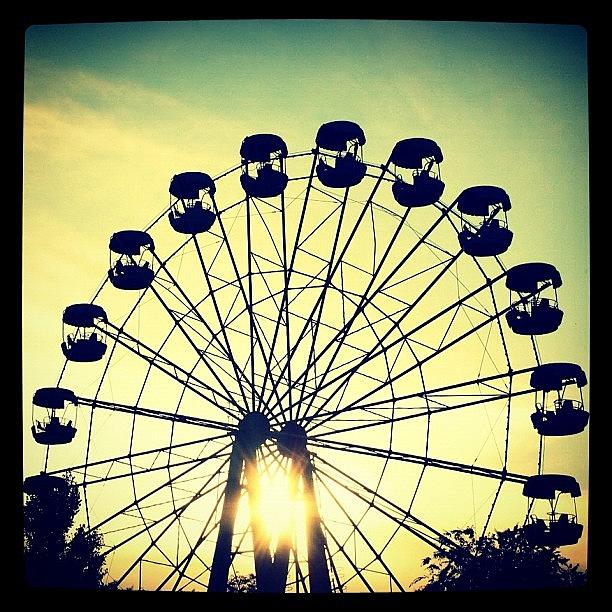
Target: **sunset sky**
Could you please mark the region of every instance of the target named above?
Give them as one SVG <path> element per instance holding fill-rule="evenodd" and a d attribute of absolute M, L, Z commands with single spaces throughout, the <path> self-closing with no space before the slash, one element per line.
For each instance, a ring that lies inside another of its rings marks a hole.
<path fill-rule="evenodd" d="M 37 388 L 55 385 L 65 361 L 60 351 L 62 310 L 69 304 L 89 301 L 105 277 L 109 259 L 108 240 L 113 231 L 146 227 L 168 204 L 168 182 L 175 173 L 196 169 L 214 176 L 239 163 L 239 147 L 245 135 L 268 132 L 282 136 L 291 152 L 311 150 L 319 125 L 339 118 L 357 122 L 365 131 L 364 159 L 383 164 L 396 141 L 414 136 L 435 139 L 444 153 L 442 172 L 446 187 L 442 201 L 448 205 L 466 186 L 499 185 L 509 193 L 513 205 L 508 216 L 515 240 L 502 259 L 507 267 L 530 261 L 551 262 L 563 276 L 559 299 L 566 316 L 559 331 L 538 341 L 542 361 L 578 362 L 589 375 L 589 261 L 588 138 L 586 33 L 578 26 L 555 25 L 364 20 L 245 20 L 31 26 L 26 33 L 25 66 L 23 245 L 23 340 L 24 474 L 29 475 L 43 470 L 45 450 L 31 439 L 30 399 Z M 578 511 L 586 522 L 588 494 L 587 433 L 550 442 L 546 458 L 549 469 L 575 476 L 583 488 Z M 529 455 L 535 467 L 539 440 L 528 424 L 524 437 L 511 438 L 511 450 L 521 457 Z M 519 495 L 506 500 L 499 527 L 522 522 L 526 506 Z M 432 514 L 432 522 L 441 529 L 462 527 L 472 511 Z M 585 536 L 578 545 L 561 549 L 576 562 L 586 563 Z M 90 387 L 102 371 L 97 365 L 86 366 L 83 385 Z M 441 472 L 440 487 L 461 488 L 452 472 Z M 51 450 L 50 468 L 63 467 L 61 447 Z M 78 434 L 86 434 L 87 418 Z M 517 339 L 510 348 L 521 352 Z M 446 459 L 454 457 L 451 442 Z M 529 350 L 529 338 L 520 341 Z"/>

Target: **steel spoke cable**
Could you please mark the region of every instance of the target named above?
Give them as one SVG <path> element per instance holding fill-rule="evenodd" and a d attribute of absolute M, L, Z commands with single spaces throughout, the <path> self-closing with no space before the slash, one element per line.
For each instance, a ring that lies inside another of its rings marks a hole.
<path fill-rule="evenodd" d="M 189 381 L 194 382 L 199 386 L 221 397 L 229 403 L 236 405 L 235 401 L 230 401 L 221 394 L 216 389 L 201 381 L 181 367 L 166 358 L 126 332 L 110 324 L 108 325 L 114 329 L 114 335 L 107 330 L 107 334 L 118 343 L 166 374 L 180 384 L 187 385 Z M 218 400 L 212 399 L 190 384 L 190 390 L 198 395 L 203 399 L 216 408 L 224 412 L 232 418 L 237 418 L 235 414 L 221 405 Z M 186 380 L 179 379 L 177 372 L 186 377 Z M 169 367 L 170 370 L 165 369 L 160 363 L 160 361 Z M 153 357 L 148 357 L 144 352 L 152 353 Z M 134 344 L 138 348 L 134 348 L 130 343 Z M 170 371 L 174 369 L 174 373 Z"/>
<path fill-rule="evenodd" d="M 399 581 L 395 576 L 392 571 L 382 558 L 382 554 L 377 551 L 364 533 L 355 522 L 345 508 L 334 494 L 330 487 L 321 479 L 319 479 L 325 489 L 332 498 L 351 524 L 353 528 L 360 536 L 374 555 L 376 560 L 383 566 L 387 573 L 389 575 L 400 591 L 404 592 L 405 590 Z"/>
<path fill-rule="evenodd" d="M 93 467 L 109 463 L 112 465 L 115 461 L 119 463 L 129 458 L 130 454 L 125 454 L 100 460 L 86 464 L 82 464 L 75 466 L 61 468 L 48 472 L 48 475 L 54 475 L 59 474 L 67 470 L 72 471 L 77 471 L 83 469 L 87 465 Z M 132 457 L 143 456 L 149 454 L 167 451 L 174 448 L 184 447 L 201 443 L 213 439 L 226 437 L 222 434 L 211 438 L 204 438 L 178 444 L 174 445 L 168 445 L 148 450 L 136 452 L 131 454 Z M 78 482 L 74 486 L 81 486 Z"/>
<path fill-rule="evenodd" d="M 149 550 L 155 546 L 163 553 L 159 547 L 157 547 L 157 543 L 162 536 L 167 532 L 174 523 L 178 516 L 184 512 L 191 504 L 202 496 L 205 489 L 217 474 L 213 474 L 202 486 L 190 501 L 185 504 L 177 511 L 172 510 L 168 516 L 174 515 L 174 518 L 154 539 L 151 535 L 151 542 L 135 561 L 126 569 L 118 581 L 120 583 L 125 579 L 138 563 L 138 560 L 144 558 L 144 556 Z M 221 469 L 226 465 L 229 459 L 223 463 Z M 219 487 L 216 484 L 211 490 L 211 491 Z"/>
<path fill-rule="evenodd" d="M 377 289 L 370 295 L 368 295 L 391 251 L 394 246 L 405 221 L 410 211 L 409 207 L 402 217 L 395 230 L 378 264 L 377 269 L 373 273 L 369 282 L 362 294 L 360 300 L 348 322 L 345 323 L 340 331 L 319 353 L 318 359 L 332 346 L 336 344 L 335 352 L 330 359 L 328 365 L 321 378 L 320 384 L 322 384 L 327 376 L 329 371 L 342 347 L 344 340 L 352 325 L 361 313 L 365 311 L 366 305 L 370 303 L 386 283 L 399 270 L 415 251 L 418 245 L 414 247 L 408 253 L 385 279 L 379 285 Z M 304 371 L 303 376 L 306 377 L 309 369 L 313 365 L 309 364 Z M 304 417 L 308 410 L 304 413 Z"/>
<path fill-rule="evenodd" d="M 269 377 L 272 384 L 275 384 L 270 375 L 270 367 L 272 356 L 274 353 L 279 332 L 283 313 L 288 311 L 288 303 L 289 298 L 288 293 L 290 281 L 292 276 L 300 238 L 307 209 L 317 156 L 314 153 L 307 185 L 304 191 L 291 201 L 290 204 L 304 192 L 304 197 L 295 239 L 288 268 L 285 265 L 284 287 L 282 300 L 275 325 L 270 354 L 266 367 L 266 374 L 262 385 L 263 393 L 265 393 Z M 285 254 L 287 246 L 285 243 L 285 232 L 283 229 L 283 248 Z M 283 215 L 282 219 L 285 220 L 285 208 L 283 199 Z M 286 352 L 289 358 L 290 353 Z M 285 374 L 281 372 L 281 377 Z M 282 228 L 286 229 L 285 224 Z"/>
<path fill-rule="evenodd" d="M 381 339 L 376 329 L 376 325 L 372 323 L 365 310 L 361 312 L 361 316 L 363 316 L 366 322 L 366 326 L 375 338 L 375 342 L 374 346 L 380 345 Z M 388 356 L 386 352 L 382 354 L 383 356 L 388 375 L 386 379 L 378 379 L 375 377 L 368 375 L 363 372 L 357 372 L 356 374 L 370 379 L 378 382 L 382 384 L 391 376 L 391 370 L 389 365 Z M 320 394 L 315 395 L 314 392 L 311 394 L 311 398 L 302 416 L 302 420 L 307 420 L 307 414 L 311 407 L 315 398 L 320 397 Z M 354 361 L 361 359 L 361 356 L 354 357 L 355 358 L 338 365 L 334 368 L 330 369 L 329 364 L 326 370 L 327 373 L 331 373 L 335 369 L 339 367 L 345 367 Z M 347 391 L 349 379 L 345 379 L 347 380 L 343 382 L 344 388 L 342 395 Z M 362 349 L 366 354 L 369 352 L 368 349 Z M 348 298 L 354 305 L 355 303 L 349 296 Z M 366 409 L 363 409 L 367 412 L 371 412 L 373 414 L 377 414 Z M 416 361 L 416 356 L 410 346 L 410 349 L 413 353 Z M 342 396 L 338 400 L 339 404 L 342 400 Z M 324 399 L 328 400 L 330 397 Z M 391 389 L 393 390 L 392 384 Z M 320 383 L 323 381 L 319 381 Z M 398 354 L 399 357 L 399 351 Z"/>
<path fill-rule="evenodd" d="M 101 409 L 141 416 L 177 422 L 182 422 L 215 429 L 220 429 L 230 432 L 237 428 L 233 425 L 214 420 L 168 412 L 143 407 L 138 405 L 138 401 L 134 404 L 129 405 L 97 399 L 93 399 L 78 397 L 79 404 L 89 406 L 94 406 Z"/>
<path fill-rule="evenodd" d="M 178 509 L 175 508 L 167 514 L 157 519 L 151 524 L 146 526 L 146 528 L 137 533 L 105 552 L 105 555 L 125 544 L 136 537 L 143 534 L 150 526 L 159 524 L 174 514 L 175 519 L 168 524 L 164 529 L 138 558 L 143 559 L 145 554 L 155 545 L 157 546 L 156 542 L 162 537 L 175 521 L 180 519 L 181 514 L 194 502 L 219 488 L 221 483 L 218 483 L 211 488 L 205 491 L 204 490 L 216 475 L 214 472 L 196 494 L 193 494 L 190 500 Z M 134 563 L 123 575 L 118 581 L 121 581 L 131 572 L 135 565 Z M 223 464 L 220 469 L 230 460 L 228 458 Z M 170 565 L 176 569 L 176 566 Z M 165 555 L 161 549 L 159 550 Z"/>
<path fill-rule="evenodd" d="M 145 529 L 131 535 L 122 541 L 117 543 L 102 553 L 106 556 L 117 551 L 121 547 L 145 533 L 146 529 Z M 200 494 L 192 496 L 190 500 L 181 506 L 178 510 L 183 511 L 189 507 L 193 503 L 205 495 L 214 491 L 219 487 L 219 483 L 206 491 L 202 491 Z M 173 509 L 166 514 L 150 522 L 149 526 L 155 526 L 160 524 L 174 515 L 176 519 L 177 511 Z M 134 568 L 152 546 L 151 543 L 148 548 L 142 552 L 133 564 L 122 576 L 117 582 L 122 581 Z M 163 532 L 158 535 L 159 540 L 175 521 L 172 519 L 166 527 Z M 109 531 L 108 533 L 113 533 Z M 135 526 L 130 527 L 134 528 Z"/>
<path fill-rule="evenodd" d="M 416 418 L 427 417 L 429 414 L 434 415 L 457 409 L 477 406 L 495 401 L 500 401 L 508 398 L 508 393 L 506 392 L 498 396 L 488 397 L 479 400 L 433 409 L 428 412 L 427 409 L 421 412 L 395 417 L 394 422 L 396 423 Z M 349 432 L 388 424 L 388 421 L 376 421 L 374 422 L 368 422 L 349 427 L 334 429 L 327 425 L 328 431 L 318 433 L 309 437 L 310 440 L 324 440 L 331 435 L 345 434 Z M 513 391 L 511 394 L 512 398 L 530 394 L 535 394 L 534 388 L 520 391 Z"/>
<path fill-rule="evenodd" d="M 338 247 L 346 209 L 346 204 L 350 189 L 350 187 L 346 187 L 344 191 L 344 197 L 340 207 L 340 212 L 332 244 L 331 252 L 329 256 L 326 276 L 321 293 L 317 299 L 318 306 L 314 308 L 310 318 L 311 320 L 311 339 L 309 353 L 307 360 L 306 373 L 310 368 L 314 353 L 319 330 L 319 323 L 322 317 L 328 291 L 333 275 L 332 271 L 337 269 L 334 264 L 334 261 Z M 303 381 L 300 392 L 296 417 L 299 418 L 300 408 L 303 400 L 305 389 L 305 385 Z M 295 381 L 296 386 L 302 378 L 305 382 L 306 377 L 299 376 Z"/>
<path fill-rule="evenodd" d="M 318 455 L 317 459 L 333 470 L 370 495 L 374 495 L 372 499 L 366 498 L 352 488 L 343 483 L 323 470 L 319 466 L 319 471 L 326 477 L 374 508 L 426 543 L 440 550 L 444 550 L 444 546 L 457 549 L 457 545 L 443 534 L 430 526 L 423 521 L 380 494 L 374 494 L 374 491 L 361 482 Z M 389 511 L 374 503 L 373 499 L 379 499 L 397 512 L 402 519 L 398 518 Z M 434 535 L 428 535 L 418 531 L 414 525 L 418 526 L 427 530 Z M 410 520 L 413 524 L 406 523 L 406 520 Z"/>
<path fill-rule="evenodd" d="M 287 235 L 287 228 L 285 200 L 284 191 L 281 195 L 281 221 L 282 243 L 282 257 L 284 281 L 283 289 L 284 289 L 282 301 L 284 305 L 285 331 L 285 352 L 289 356 L 291 345 L 291 333 L 289 303 L 288 297 L 289 283 L 289 275 L 287 253 L 288 248 Z M 289 414 L 289 420 L 293 420 L 293 402 L 292 393 L 290 390 L 289 397 L 289 404 L 288 408 Z M 293 389 L 292 376 L 292 370 L 289 366 L 287 373 L 288 389 Z M 270 349 L 272 353 L 274 349 L 274 343 Z"/>
<path fill-rule="evenodd" d="M 106 483 L 113 480 L 146 474 L 161 470 L 166 470 L 169 468 L 167 467 L 174 468 L 185 465 L 196 463 L 201 460 L 198 458 L 191 458 L 193 459 L 188 459 L 174 463 L 168 466 L 166 464 L 154 467 L 144 467 L 136 471 L 132 471 L 87 481 L 77 486 L 89 486 L 95 484 Z M 219 456 L 222 457 L 226 455 L 224 454 Z"/>
<path fill-rule="evenodd" d="M 170 484 L 178 480 L 208 461 L 218 459 L 233 444 L 230 442 L 210 455 L 201 459 L 197 462 L 156 487 L 150 491 L 144 494 L 137 499 L 133 500 L 126 505 L 111 514 L 88 530 L 88 533 L 98 529 L 116 518 L 131 508 L 154 495 Z"/>
<path fill-rule="evenodd" d="M 388 247 L 379 264 L 377 272 L 373 275 L 367 288 L 360 296 L 360 303 L 355 310 L 352 316 L 339 333 L 320 353 L 320 358 L 333 344 L 337 344 L 335 352 L 328 365 L 328 370 L 323 378 L 326 376 L 342 346 L 343 341 L 350 332 L 350 328 L 361 312 L 363 312 L 366 305 L 371 304 L 373 299 L 380 293 L 390 278 L 392 278 L 402 266 L 413 254 L 421 243 L 420 240 L 400 262 L 371 295 L 367 295 L 384 263 L 406 218 L 407 212 L 402 218 L 393 238 L 389 243 Z M 433 231 L 441 218 L 429 229 Z M 393 325 L 399 329 L 398 324 Z"/>
<path fill-rule="evenodd" d="M 497 321 L 498 329 L 505 357 L 507 367 L 510 373 L 509 382 L 507 386 L 509 395 L 508 394 L 506 417 L 506 427 L 503 464 L 503 469 L 507 470 L 509 450 L 510 426 L 511 411 L 512 389 L 514 378 L 512 371 L 512 366 L 506 341 L 500 319 L 498 317 Z M 496 505 L 500 495 L 504 480 L 502 479 L 499 484 L 492 502 L 492 504 L 482 529 L 482 536 L 486 533 Z M 498 312 L 498 306 L 495 294 L 492 285 L 489 287 L 493 308 Z M 478 267 L 484 276 L 485 272 L 476 258 L 473 258 Z M 536 365 L 540 365 L 539 357 L 534 344 L 534 351 L 536 359 Z M 501 268 L 504 269 L 497 256 L 496 261 Z M 498 212 L 497 209 L 492 216 Z"/>
<path fill-rule="evenodd" d="M 389 161 L 381 166 L 381 173 L 370 193 L 355 222 L 348 237 L 347 237 L 335 263 L 330 266 L 328 277 L 331 280 L 334 276 L 351 244 L 356 233 L 379 186 L 382 178 L 386 171 L 389 163 Z M 306 337 L 309 323 L 306 323 L 299 334 L 290 354 L 288 359 L 291 359 L 296 352 L 304 337 Z M 321 301 L 324 300 L 324 290 L 318 297 L 312 309 L 310 315 L 306 318 L 311 319 L 317 310 Z M 293 381 L 295 385 L 302 379 L 299 377 Z M 292 258 L 291 266 L 293 269 L 294 261 Z"/>
<path fill-rule="evenodd" d="M 362 359 L 360 363 L 349 371 L 335 377 L 323 384 L 319 386 L 321 390 L 334 383 L 340 376 L 346 377 L 350 377 L 352 372 L 356 371 L 370 360 L 375 358 L 394 347 L 406 337 L 410 336 L 426 326 L 423 324 L 406 333 L 401 331 L 400 325 L 405 318 L 435 284 L 443 275 L 452 263 L 452 259 L 439 274 L 434 279 L 412 304 L 411 308 L 405 310 L 405 311 L 387 332 L 383 336 L 382 343 L 390 336 L 393 331 L 397 329 L 401 334 L 400 338 L 391 342 L 387 345 L 383 344 L 381 349 L 368 352 Z M 425 323 L 429 324 L 446 313 L 442 311 Z M 368 396 L 362 396 L 361 400 Z M 460 252 L 457 257 L 462 253 Z"/>
<path fill-rule="evenodd" d="M 199 547 L 210 535 L 218 526 L 219 522 L 215 522 L 212 527 L 208 532 L 206 531 L 208 527 L 213 520 L 215 516 L 221 500 L 224 494 L 219 494 L 207 519 L 202 528 L 202 532 L 194 546 L 189 545 L 190 549 L 189 553 L 183 558 L 177 566 L 158 586 L 156 590 L 161 590 L 166 583 L 170 580 L 175 573 L 179 573 L 172 587 L 171 591 L 176 591 L 179 584 L 185 575 L 190 564 L 193 558 L 198 556 L 196 552 Z"/>
<path fill-rule="evenodd" d="M 220 396 L 234 406 L 241 412 L 246 411 L 233 398 L 230 392 L 222 381 L 217 373 L 216 368 L 212 367 L 202 352 L 195 343 L 190 334 L 186 332 L 181 322 L 181 319 L 176 317 L 174 312 L 163 300 L 160 293 L 151 285 L 151 290 L 156 296 L 174 323 L 176 328 L 183 334 L 188 343 L 192 346 L 202 363 L 217 382 L 223 391 L 225 395 L 219 393 Z M 204 324 L 209 333 L 214 334 L 209 325 L 189 300 L 188 302 L 192 312 L 196 313 L 198 320 Z M 184 293 L 167 269 L 164 268 L 166 272 L 179 288 L 182 294 Z M 218 344 L 223 348 L 222 342 Z M 226 358 L 231 359 L 228 354 Z"/>
<path fill-rule="evenodd" d="M 337 548 L 343 555 L 347 560 L 355 572 L 354 576 L 358 576 L 370 593 L 374 593 L 374 590 L 350 556 L 346 551 L 343 545 L 339 541 L 334 534 L 325 523 L 322 518 L 321 520 L 322 525 L 325 529 L 326 535 L 331 536 L 332 539 Z M 343 586 L 347 584 L 352 578 L 352 577 L 348 580 L 344 581 Z"/>
<path fill-rule="evenodd" d="M 492 315 L 486 320 L 480 323 L 473 328 L 447 343 L 437 352 L 422 359 L 412 366 L 393 376 L 389 382 L 394 382 L 413 371 L 416 367 L 420 367 L 432 359 L 439 356 L 444 352 L 453 346 L 476 332 L 482 327 L 489 324 L 492 321 L 499 318 L 514 307 L 513 303 L 511 305 Z M 352 402 L 347 407 L 352 406 L 370 397 L 382 389 L 383 385 L 367 392 Z M 406 335 L 410 335 L 421 329 L 432 321 L 432 317 L 427 321 L 422 323 Z M 401 338 L 387 346 L 386 350 L 401 341 Z M 531 297 L 542 290 L 540 289 L 532 293 L 527 297 Z M 440 313 L 434 317 L 439 317 Z"/>
<path fill-rule="evenodd" d="M 248 404 L 243 386 L 239 381 L 244 374 L 238 367 L 235 357 L 234 357 L 230 342 L 224 325 L 215 292 L 214 293 L 210 279 L 196 234 L 193 239 L 209 293 L 212 301 L 217 319 L 224 340 L 224 344 L 229 359 L 232 365 L 238 383 L 245 408 Z M 251 392 L 255 393 L 254 387 Z"/>
<path fill-rule="evenodd" d="M 394 418 L 395 414 L 394 409 L 392 409 L 391 418 L 386 421 L 390 424 L 389 433 L 389 451 L 391 450 L 393 443 L 393 436 Z M 387 466 L 388 458 L 384 463 L 381 469 L 380 474 L 375 490 L 377 493 L 382 481 L 382 479 Z M 374 327 L 371 326 L 371 323 L 367 315 L 364 310 L 363 314 L 368 324 L 370 324 L 372 331 L 378 344 L 380 342 L 380 338 L 377 333 Z M 391 370 L 387 355 L 385 352 L 384 357 L 388 377 L 391 378 Z M 339 399 L 339 403 L 341 403 L 344 394 L 348 388 L 348 383 L 347 383 L 343 392 Z M 394 407 L 394 390 L 391 384 L 392 402 Z M 376 414 L 366 409 L 365 411 L 374 414 Z M 427 433 L 427 437 L 429 437 L 429 430 Z M 312 401 L 309 405 L 309 408 L 312 404 Z M 413 354 L 416 360 L 416 355 Z"/>
<path fill-rule="evenodd" d="M 247 196 L 247 222 L 248 238 L 249 242 L 248 247 L 248 264 L 247 283 L 251 289 L 248 297 L 241 280 L 238 283 L 238 288 L 243 300 L 251 322 L 250 331 L 252 335 L 251 348 L 251 357 L 252 362 L 251 373 L 251 381 L 253 385 L 255 384 L 254 365 L 255 353 L 253 339 L 258 347 L 263 360 L 266 365 L 266 371 L 270 376 L 270 369 L 269 362 L 266 362 L 266 353 L 260 339 L 258 328 L 253 326 L 253 319 L 252 278 L 250 271 L 251 260 L 250 237 L 250 216 L 249 199 Z M 220 215 L 219 214 L 218 220 L 223 236 L 226 248 L 232 267 L 236 279 L 241 279 L 234 253 L 231 247 L 228 236 Z M 269 398 L 261 404 L 266 406 L 271 398 Z M 213 195 L 212 197 L 215 208 L 218 208 Z M 252 409 L 254 410 L 254 395 L 253 397 Z"/>
<path fill-rule="evenodd" d="M 351 493 L 363 502 L 368 503 L 370 508 L 376 510 L 381 514 L 395 523 L 399 528 L 403 528 L 411 534 L 424 542 L 430 546 L 439 550 L 445 550 L 443 544 L 439 543 L 444 540 L 444 536 L 441 538 L 432 536 L 422 532 L 405 522 L 406 516 L 399 518 L 372 501 L 366 498 L 355 490 L 339 481 L 328 473 L 323 471 L 322 474 L 332 482 Z"/>
<path fill-rule="evenodd" d="M 372 456 L 384 459 L 388 457 L 392 460 L 431 466 L 447 470 L 468 473 L 496 479 L 504 478 L 512 482 L 523 484 L 527 480 L 527 476 L 516 473 L 458 462 L 409 453 L 367 446 L 354 443 L 343 443 L 329 440 L 323 441 L 309 439 L 309 444 L 329 450 L 335 450 L 350 453 Z"/>

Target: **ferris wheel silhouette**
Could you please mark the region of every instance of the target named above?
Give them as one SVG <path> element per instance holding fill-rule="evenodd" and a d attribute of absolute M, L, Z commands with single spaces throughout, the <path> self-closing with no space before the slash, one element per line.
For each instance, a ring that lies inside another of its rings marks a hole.
<path fill-rule="evenodd" d="M 60 474 L 71 469 L 83 494 L 87 526 L 103 533 L 110 581 L 145 589 L 226 591 L 232 574 L 254 572 L 259 592 L 407 591 L 411 586 L 405 568 L 407 552 L 415 541 L 433 549 L 457 546 L 443 533 L 465 519 L 465 500 L 474 498 L 474 482 L 485 483 L 472 517 L 485 532 L 519 495 L 527 498 L 526 531 L 535 544 L 559 546 L 577 543 L 583 532 L 574 503 L 581 489 L 574 477 L 543 471 L 544 437 L 578 435 L 589 423 L 582 393 L 588 379 L 579 364 L 542 361 L 537 339 L 558 329 L 564 319 L 557 293 L 562 275 L 550 263 L 528 262 L 506 269 L 499 257 L 511 247 L 510 196 L 499 186 L 481 185 L 466 188 L 449 205 L 441 201 L 445 188 L 440 168 L 444 155 L 436 142 L 422 137 L 399 140 L 384 164 L 364 161 L 365 133 L 352 121 L 333 121 L 318 128 L 314 149 L 291 154 L 280 136 L 260 133 L 243 139 L 240 164 L 214 178 L 201 171 L 181 172 L 170 179 L 170 204 L 143 230 L 119 230 L 109 238 L 110 265 L 102 285 L 89 302 L 69 305 L 62 315 L 65 364 L 55 386 L 38 388 L 33 399 L 31 432 L 36 442 L 47 447 L 44 471 L 25 479 L 24 492 L 38 495 L 66 486 Z M 527 464 L 511 441 L 535 428 L 531 471 L 515 471 L 512 466 Z M 61 467 L 48 470 L 50 451 Z"/>

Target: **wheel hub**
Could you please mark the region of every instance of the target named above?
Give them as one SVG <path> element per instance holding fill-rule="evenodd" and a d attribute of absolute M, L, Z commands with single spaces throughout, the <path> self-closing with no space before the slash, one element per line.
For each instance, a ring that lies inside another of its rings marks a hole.
<path fill-rule="evenodd" d="M 277 449 L 282 456 L 288 457 L 303 456 L 306 452 L 306 444 L 307 438 L 305 428 L 294 421 L 290 421 L 283 426 L 277 437 Z"/>
<path fill-rule="evenodd" d="M 253 412 L 246 415 L 240 422 L 238 430 L 238 440 L 244 445 L 253 448 L 259 447 L 269 437 L 270 429 L 269 419 L 263 413 L 257 412 Z"/>

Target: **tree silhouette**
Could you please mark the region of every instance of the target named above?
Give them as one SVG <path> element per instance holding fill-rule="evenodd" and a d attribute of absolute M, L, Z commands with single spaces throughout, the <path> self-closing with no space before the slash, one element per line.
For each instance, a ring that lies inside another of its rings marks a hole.
<path fill-rule="evenodd" d="M 256 578 L 254 574 L 245 575 L 237 574 L 228 580 L 227 587 L 227 592 L 238 593 L 249 593 L 257 591 Z"/>
<path fill-rule="evenodd" d="M 25 574 L 28 585 L 35 588 L 94 589 L 103 588 L 103 579 L 106 572 L 104 568 L 104 558 L 101 553 L 103 542 L 102 536 L 96 531 L 87 531 L 81 525 L 70 535 L 74 520 L 80 506 L 81 500 L 73 478 L 68 472 L 63 476 L 68 486 L 60 489 L 51 489 L 39 492 L 28 492 L 24 510 L 24 552 Z"/>
<path fill-rule="evenodd" d="M 462 591 L 487 590 L 544 589 L 581 587 L 586 585 L 586 572 L 581 571 L 577 565 L 573 565 L 554 548 L 530 543 L 522 527 L 516 527 L 477 538 L 473 529 L 469 528 L 447 531 L 446 536 L 457 544 L 458 548 L 435 552 L 432 558 L 424 558 L 423 563 L 429 574 L 416 579 L 413 584 L 425 580 L 429 582 L 420 590 L 427 591 Z"/>

